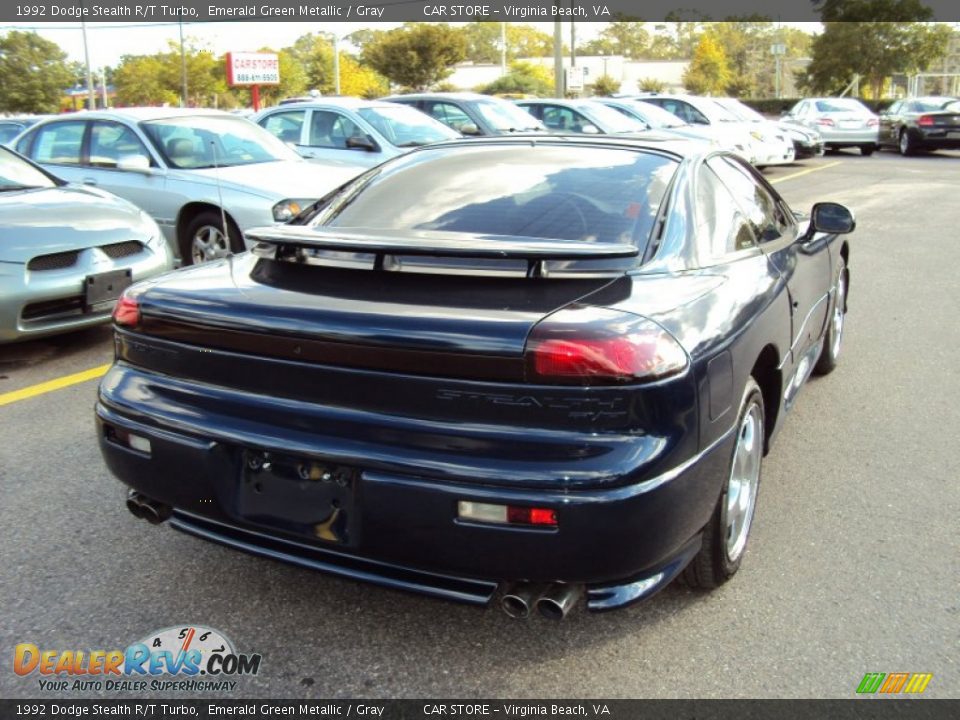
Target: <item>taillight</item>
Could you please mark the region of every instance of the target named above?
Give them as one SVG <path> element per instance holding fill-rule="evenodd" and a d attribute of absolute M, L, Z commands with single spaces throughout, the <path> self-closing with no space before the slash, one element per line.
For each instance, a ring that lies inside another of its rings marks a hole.
<path fill-rule="evenodd" d="M 919 126 L 928 127 L 935 125 L 935 120 L 933 116 L 929 115 L 923 115 L 918 119 L 917 123 Z"/>
<path fill-rule="evenodd" d="M 879 124 L 879 120 L 876 118 L 870 118 L 867 122 L 867 126 L 870 127 L 877 127 Z"/>
<path fill-rule="evenodd" d="M 558 524 L 555 509 L 520 506 L 511 506 L 496 504 L 465 501 L 458 501 L 458 518 L 465 521 L 507 525 L 515 525 L 532 526 L 544 528 L 556 528 Z"/>
<path fill-rule="evenodd" d="M 816 121 L 817 124 L 822 126 L 831 127 L 835 126 L 834 120 L 827 118 L 818 118 Z"/>
<path fill-rule="evenodd" d="M 141 319 L 139 303 L 137 299 L 125 292 L 118 300 L 113 311 L 113 319 L 116 324 L 123 326 L 134 327 L 138 325 Z"/>
<path fill-rule="evenodd" d="M 536 326 L 528 339 L 526 350 L 528 380 L 532 382 L 585 385 L 634 383 L 654 380 L 683 372 L 688 362 L 686 353 L 676 340 L 655 322 L 631 314 L 598 308 L 575 308 L 555 313 Z"/>

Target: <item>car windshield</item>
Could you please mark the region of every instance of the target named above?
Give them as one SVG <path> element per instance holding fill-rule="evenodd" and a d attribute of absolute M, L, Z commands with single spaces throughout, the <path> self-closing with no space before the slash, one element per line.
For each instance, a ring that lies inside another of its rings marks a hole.
<path fill-rule="evenodd" d="M 394 106 L 387 105 L 361 108 L 356 112 L 369 123 L 389 142 L 397 147 L 412 147 L 460 137 L 460 134 L 439 122 L 412 108 L 398 104 Z"/>
<path fill-rule="evenodd" d="M 161 120 L 144 122 L 140 125 L 166 162 L 172 167 L 180 169 L 200 169 L 237 166 L 283 160 L 296 160 L 300 157 L 286 145 L 264 129 L 242 118 L 232 116 L 198 115 L 194 116 L 182 116 Z"/>
<path fill-rule="evenodd" d="M 633 118 L 626 116 L 607 106 L 597 102 L 574 107 L 588 115 L 591 120 L 600 124 L 600 129 L 607 133 L 633 133 L 648 130 L 645 124 Z"/>
<path fill-rule="evenodd" d="M 529 130 L 536 130 L 542 127 L 536 119 L 528 113 L 511 103 L 482 100 L 475 103 L 476 110 L 484 119 L 488 123 L 497 130 L 515 132 Z"/>
<path fill-rule="evenodd" d="M 910 106 L 911 111 L 918 112 L 934 112 L 946 109 L 951 111 L 956 110 L 958 101 L 954 98 L 944 97 L 928 98 L 914 100 Z"/>
<path fill-rule="evenodd" d="M 857 100 L 848 98 L 832 98 L 834 99 L 821 100 L 815 101 L 815 107 L 818 112 L 824 112 L 828 113 L 839 112 L 866 114 L 870 114 L 869 109 Z"/>
<path fill-rule="evenodd" d="M 960 112 L 960 99 L 952 102 L 945 105 L 943 109 L 953 112 Z"/>
<path fill-rule="evenodd" d="M 634 101 L 629 103 L 629 107 L 634 107 L 645 122 L 653 128 L 668 128 L 683 127 L 688 124 L 672 113 L 654 104 L 642 101 Z"/>
<path fill-rule="evenodd" d="M 741 120 L 749 122 L 761 122 L 766 120 L 762 115 L 748 106 L 734 99 L 716 99 L 715 101 L 720 107 Z"/>
<path fill-rule="evenodd" d="M 48 188 L 55 187 L 56 183 L 48 176 L 25 161 L 12 152 L 0 147 L 0 192 L 4 192 L 32 188 Z"/>
<path fill-rule="evenodd" d="M 499 237 L 522 237 L 609 243 L 634 243 L 644 248 L 667 187 L 678 165 L 674 159 L 656 153 L 617 149 L 512 144 L 508 146 L 442 149 L 409 155 L 347 186 L 311 223 L 346 229 L 455 233 L 489 237 L 492 243 Z"/>

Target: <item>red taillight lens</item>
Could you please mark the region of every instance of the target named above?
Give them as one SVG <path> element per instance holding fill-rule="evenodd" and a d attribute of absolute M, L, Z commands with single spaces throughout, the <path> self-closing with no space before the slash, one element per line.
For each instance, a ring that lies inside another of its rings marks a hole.
<path fill-rule="evenodd" d="M 661 378 L 681 372 L 687 365 L 687 355 L 674 338 L 657 324 L 644 318 L 608 310 L 583 308 L 560 311 L 538 325 L 531 334 L 527 344 L 528 380 L 539 382 L 586 385 L 637 382 Z"/>
<path fill-rule="evenodd" d="M 933 116 L 927 115 L 923 115 L 918 119 L 917 123 L 919 126 L 928 127 L 935 125 L 935 120 Z"/>
<path fill-rule="evenodd" d="M 836 125 L 833 119 L 827 118 L 818 118 L 815 122 L 819 125 L 827 127 L 832 127 Z"/>
<path fill-rule="evenodd" d="M 133 327 L 138 325 L 141 318 L 139 304 L 137 299 L 125 293 L 121 296 L 117 302 L 113 312 L 113 320 L 117 325 Z"/>

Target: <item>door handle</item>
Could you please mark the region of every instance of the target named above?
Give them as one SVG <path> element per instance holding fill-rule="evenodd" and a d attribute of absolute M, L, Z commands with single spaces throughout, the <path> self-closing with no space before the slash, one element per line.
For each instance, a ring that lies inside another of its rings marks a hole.
<path fill-rule="evenodd" d="M 86 185 L 95 186 L 97 185 L 97 181 L 94 178 L 88 177 L 82 179 L 82 183 Z"/>

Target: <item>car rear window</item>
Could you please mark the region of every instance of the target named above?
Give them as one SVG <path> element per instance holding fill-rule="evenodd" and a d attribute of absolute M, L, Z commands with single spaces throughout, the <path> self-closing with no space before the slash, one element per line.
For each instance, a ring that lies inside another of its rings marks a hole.
<path fill-rule="evenodd" d="M 400 158 L 349 186 L 314 218 L 313 224 L 350 229 L 458 233 L 496 237 L 523 237 L 608 243 L 632 243 L 645 247 L 667 187 L 677 167 L 677 160 L 654 152 L 596 147 L 569 147 L 512 144 L 508 146 L 460 147 L 424 151 Z"/>

